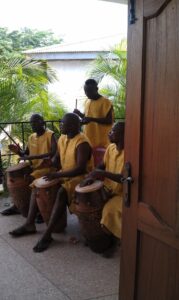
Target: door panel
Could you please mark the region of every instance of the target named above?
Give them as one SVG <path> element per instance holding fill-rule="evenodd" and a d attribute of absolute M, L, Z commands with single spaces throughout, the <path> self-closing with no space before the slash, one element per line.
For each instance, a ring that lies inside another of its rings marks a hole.
<path fill-rule="evenodd" d="M 179 90 L 178 86 L 179 78 L 179 61 L 178 57 L 179 49 L 179 0 L 168 1 L 156 0 L 136 0 L 136 23 L 129 26 L 128 35 L 128 60 L 127 83 L 126 125 L 125 144 L 125 161 L 130 161 L 132 166 L 132 176 L 134 180 L 131 190 L 131 206 L 123 209 L 122 240 L 120 278 L 120 300 L 175 300 L 179 299 L 179 274 L 177 268 L 179 268 Z"/>
<path fill-rule="evenodd" d="M 140 174 L 141 178 L 140 187 L 141 187 L 140 196 L 140 200 L 153 206 L 161 216 L 170 226 L 174 227 L 176 219 L 175 217 L 176 207 L 177 168 L 176 164 L 178 136 L 178 130 L 177 125 L 179 121 L 179 117 L 176 100 L 178 96 L 179 68 L 177 69 L 179 48 L 177 46 L 177 42 L 176 38 L 178 29 L 176 26 L 176 20 L 177 12 L 174 7 L 172 0 L 165 9 L 160 14 L 157 18 L 149 19 L 146 20 L 145 42 L 145 71 L 143 83 L 145 86 L 143 98 L 142 123 L 142 131 L 141 170 Z M 162 205 L 162 198 L 165 203 Z"/>
<path fill-rule="evenodd" d="M 176 300 L 177 290 L 179 286 L 177 281 L 173 280 L 175 272 L 179 266 L 179 252 L 172 248 L 173 247 L 166 246 L 166 244 L 154 239 L 149 236 L 145 234 L 141 233 L 140 238 L 140 245 L 139 243 L 140 250 L 140 254 L 138 266 L 137 271 L 137 280 L 136 295 L 136 299 L 154 300 L 165 299 Z"/>

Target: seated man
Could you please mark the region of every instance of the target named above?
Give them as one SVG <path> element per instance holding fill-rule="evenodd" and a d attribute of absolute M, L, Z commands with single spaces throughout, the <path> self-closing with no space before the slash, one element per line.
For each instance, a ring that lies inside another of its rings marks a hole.
<path fill-rule="evenodd" d="M 58 151 L 56 155 L 53 160 L 46 160 L 43 165 L 48 165 L 52 166 L 53 162 L 56 166 L 58 160 L 58 164 L 59 170 L 58 172 L 48 174 L 45 178 L 48 180 L 50 180 L 58 178 L 62 179 L 62 183 L 59 189 L 49 222 L 46 230 L 42 237 L 33 249 L 36 252 L 41 252 L 47 249 L 50 244 L 52 240 L 51 235 L 56 224 L 59 219 L 63 215 L 67 205 L 72 213 L 73 211 L 73 200 L 75 191 L 75 187 L 93 167 L 92 152 L 91 147 L 87 139 L 83 133 L 80 133 L 80 120 L 77 114 L 69 113 L 65 115 L 60 124 L 60 128 L 62 134 L 58 142 Z M 38 209 L 35 196 L 31 201 L 29 213 L 25 224 L 9 233 L 13 236 L 16 237 L 28 234 L 35 233 L 36 229 L 34 222 L 37 210 Z"/>
<path fill-rule="evenodd" d="M 43 168 L 42 169 L 41 164 L 44 158 L 49 157 L 51 157 L 55 155 L 57 147 L 56 140 L 54 134 L 54 132 L 50 130 L 45 128 L 45 124 L 44 120 L 42 116 L 38 114 L 33 114 L 30 119 L 30 123 L 33 131 L 34 133 L 30 135 L 28 139 L 28 143 L 26 148 L 25 151 L 20 150 L 18 146 L 13 144 L 9 145 L 9 149 L 13 152 L 19 155 L 21 160 L 27 160 L 32 161 L 32 167 L 33 171 L 30 175 L 31 177 L 31 181 L 33 181 L 33 179 L 38 178 L 49 172 L 51 170 L 48 168 Z M 10 215 L 14 214 L 19 213 L 18 209 L 14 204 L 13 206 L 5 210 L 0 214 L 5 215 Z"/>
<path fill-rule="evenodd" d="M 116 237 L 119 241 L 121 237 L 121 220 L 122 210 L 123 194 L 121 181 L 122 177 L 122 173 L 124 164 L 124 123 L 118 122 L 113 125 L 112 129 L 109 134 L 109 138 L 111 143 L 106 150 L 104 157 L 103 163 L 96 169 L 91 172 L 88 176 L 90 182 L 91 177 L 93 179 L 100 179 L 104 178 L 104 184 L 109 191 L 111 195 L 109 200 L 104 206 L 102 213 L 102 217 L 101 222 L 102 227 L 105 232 L 113 237 L 113 241 Z M 88 179 L 85 180 L 88 181 Z"/>

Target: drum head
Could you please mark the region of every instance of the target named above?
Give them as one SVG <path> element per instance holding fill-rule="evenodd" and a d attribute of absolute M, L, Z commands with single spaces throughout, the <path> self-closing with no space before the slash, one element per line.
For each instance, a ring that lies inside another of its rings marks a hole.
<path fill-rule="evenodd" d="M 7 172 L 12 172 L 16 171 L 21 170 L 27 167 L 30 167 L 30 164 L 27 162 L 23 162 L 21 163 L 20 163 L 16 165 L 11 166 L 6 169 Z"/>
<path fill-rule="evenodd" d="M 40 188 L 47 188 L 55 185 L 60 182 L 60 179 L 56 178 L 58 179 L 54 179 L 50 181 L 44 179 L 44 177 L 40 177 L 42 178 L 35 179 L 33 182 L 33 185 L 34 183 L 35 187 Z"/>
<path fill-rule="evenodd" d="M 81 193 L 88 193 L 98 190 L 103 186 L 103 182 L 98 180 L 95 181 L 95 182 L 89 185 L 83 186 L 85 187 L 80 187 L 80 184 L 79 184 L 75 187 L 75 191 Z"/>

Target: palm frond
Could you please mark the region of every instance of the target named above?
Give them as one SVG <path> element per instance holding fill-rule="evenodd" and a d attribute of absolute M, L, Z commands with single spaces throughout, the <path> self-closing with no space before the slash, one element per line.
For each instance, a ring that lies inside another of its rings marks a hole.
<path fill-rule="evenodd" d="M 87 75 L 95 79 L 100 85 L 101 82 L 102 88 L 100 89 L 100 93 L 112 100 L 117 117 L 125 117 L 125 100 L 126 80 L 127 58 L 127 54 L 126 50 L 128 45 L 124 39 L 120 44 L 115 46 L 108 55 L 98 55 L 95 61 L 91 63 L 88 71 Z"/>

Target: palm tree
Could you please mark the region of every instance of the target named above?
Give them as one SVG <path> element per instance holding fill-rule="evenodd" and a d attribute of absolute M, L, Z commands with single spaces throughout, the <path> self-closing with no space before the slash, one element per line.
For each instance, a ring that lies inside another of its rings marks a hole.
<path fill-rule="evenodd" d="M 51 69 L 45 61 L 39 61 L 30 59 L 20 58 L 14 58 L 6 59 L 2 56 L 0 59 L 0 100 L 1 122 L 11 120 L 11 121 L 22 120 L 26 120 L 30 111 L 33 111 L 33 106 L 38 105 L 43 107 L 44 102 L 49 103 L 47 84 L 53 82 L 56 78 L 55 72 Z M 60 103 L 58 106 L 60 107 Z"/>
<path fill-rule="evenodd" d="M 0 113 L 1 111 L 0 123 L 5 122 L 28 121 L 32 113 L 41 113 L 45 119 L 60 119 L 66 111 L 60 100 L 56 98 L 51 94 L 48 93 L 48 83 L 52 83 L 56 78 L 55 72 L 48 65 L 45 61 L 34 60 L 23 58 L 8 58 L 0 57 Z M 21 128 L 18 126 L 12 126 L 11 131 L 14 137 L 21 138 Z"/>
<path fill-rule="evenodd" d="M 126 87 L 126 79 L 127 57 L 127 44 L 124 39 L 120 44 L 115 46 L 108 55 L 99 55 L 94 62 L 92 62 L 90 67 L 88 71 L 88 75 L 94 78 L 101 86 L 100 91 L 101 94 L 109 98 L 113 103 L 115 115 L 115 118 L 120 118 L 125 119 L 125 109 Z"/>

